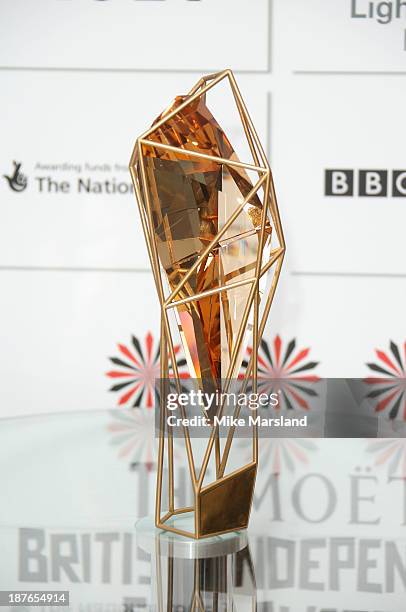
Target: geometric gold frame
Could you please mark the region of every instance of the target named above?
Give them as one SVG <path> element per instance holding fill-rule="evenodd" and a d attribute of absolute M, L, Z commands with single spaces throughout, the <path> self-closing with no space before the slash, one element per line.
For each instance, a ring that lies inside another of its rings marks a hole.
<path fill-rule="evenodd" d="M 253 425 L 252 461 L 230 474 L 224 475 L 234 435 L 234 428 L 230 428 L 222 452 L 220 444 L 218 425 L 212 427 L 199 475 L 197 474 L 188 427 L 183 428 L 189 471 L 194 497 L 194 506 L 176 508 L 174 490 L 174 461 L 173 436 L 166 424 L 165 380 L 169 377 L 168 356 L 171 363 L 174 378 L 180 391 L 179 376 L 167 310 L 238 286 L 251 284 L 249 296 L 232 352 L 226 382 L 229 386 L 246 328 L 250 310 L 253 309 L 253 343 L 251 356 L 245 375 L 244 384 L 252 384 L 252 390 L 256 392 L 258 347 L 265 328 L 280 273 L 285 251 L 285 244 L 270 167 L 232 72 L 228 69 L 221 72 L 202 77 L 190 91 L 181 104 L 165 115 L 137 139 L 130 162 L 130 170 L 136 194 L 142 225 L 161 309 L 161 374 L 160 436 L 159 442 L 155 522 L 157 527 L 193 538 L 207 537 L 247 527 L 251 508 L 258 461 L 258 429 Z M 192 158 L 199 158 L 252 171 L 258 175 L 257 182 L 211 242 L 199 255 L 195 262 L 169 296 L 165 296 L 154 231 L 149 188 L 144 160 L 145 149 L 148 145 Z M 229 82 L 254 162 L 250 164 L 196 152 L 149 140 L 149 135 L 193 101 L 203 95 L 225 78 Z M 179 300 L 178 294 L 202 260 L 214 248 L 248 202 L 261 189 L 263 194 L 262 208 L 255 273 L 252 278 L 226 284 Z M 164 455 L 167 451 L 168 463 L 168 511 L 162 514 L 162 496 Z M 260 316 L 259 306 L 260 302 L 259 281 L 267 272 L 272 273 L 272 281 Z M 262 260 L 266 221 L 272 225 L 272 247 L 269 259 L 265 264 Z M 202 486 L 212 452 L 215 460 L 215 480 L 207 485 Z M 176 518 L 187 513 L 194 513 L 193 529 L 179 528 Z"/>

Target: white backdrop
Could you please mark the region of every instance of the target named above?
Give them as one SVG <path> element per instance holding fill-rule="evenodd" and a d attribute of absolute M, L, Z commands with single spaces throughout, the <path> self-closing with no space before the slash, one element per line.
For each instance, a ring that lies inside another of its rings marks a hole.
<path fill-rule="evenodd" d="M 127 166 L 134 140 L 177 93 L 186 92 L 201 74 L 230 66 L 234 71 L 272 163 L 288 247 L 285 265 L 266 335 L 271 342 L 278 333 L 285 344 L 295 337 L 299 346 L 311 348 L 311 357 L 319 362 L 319 376 L 365 376 L 376 347 L 386 350 L 391 339 L 401 348 L 405 340 L 405 268 L 403 240 L 406 217 L 406 198 L 392 196 L 390 179 L 388 197 L 358 196 L 358 169 L 393 171 L 405 169 L 406 124 L 404 119 L 406 60 L 404 37 L 406 6 L 389 18 L 375 1 L 369 18 L 367 2 L 344 0 L 254 0 L 104 0 L 0 0 L 1 175 L 12 176 L 14 159 L 27 179 L 27 188 L 14 192 L 5 176 L 0 177 L 0 274 L 2 285 L 0 414 L 4 416 L 57 411 L 114 407 L 118 397 L 108 392 L 108 356 L 117 354 L 117 343 L 128 344 L 133 334 L 143 343 L 148 330 L 158 337 L 158 309 Z M 353 169 L 356 178 L 353 197 L 325 196 L 325 169 Z"/>
<path fill-rule="evenodd" d="M 382 349 L 404 378 L 388 345 L 392 339 L 405 363 L 405 250 L 406 198 L 393 195 L 392 171 L 405 171 L 406 6 L 363 0 L 0 0 L 0 282 L 1 417 L 61 413 L 56 416 L 3 421 L 0 430 L 0 474 L 7 493 L 0 507 L 0 524 L 4 529 L 4 588 L 21 587 L 14 558 L 19 526 L 77 530 L 83 522 L 96 528 L 127 517 L 132 528 L 134 518 L 152 511 L 153 489 L 147 490 L 153 421 L 152 411 L 119 412 L 131 406 L 137 394 L 125 397 L 133 386 L 110 392 L 127 370 L 117 360 L 128 361 L 128 349 L 134 353 L 133 335 L 138 340 L 147 365 L 137 376 L 147 385 L 155 358 L 147 358 L 150 332 L 155 353 L 159 333 L 158 306 L 127 166 L 135 139 L 177 94 L 186 92 L 202 74 L 232 67 L 272 164 L 287 243 L 287 256 L 265 337 L 272 351 L 276 336 L 284 348 L 295 337 L 295 354 L 310 349 L 302 361 L 318 362 L 308 372 L 322 376 L 369 376 L 368 362 L 384 364 Z M 404 565 L 406 446 L 403 440 L 370 441 L 356 440 L 278 441 L 262 448 L 256 495 L 260 501 L 251 525 L 280 538 L 301 536 L 365 538 L 368 543 L 397 541 Z M 355 570 L 338 598 L 336 592 L 305 593 L 295 584 L 272 595 L 296 612 L 310 605 L 402 610 L 405 584 L 397 571 L 395 590 L 388 582 L 389 561 L 377 552 L 367 588 L 357 587 Z M 79 601 L 112 601 L 123 588 L 120 576 L 103 585 L 95 569 L 93 590 L 84 589 Z M 326 170 L 345 170 L 347 178 L 354 174 L 353 196 L 325 195 Z M 360 195 L 359 170 L 380 171 L 369 176 L 378 194 Z M 292 491 L 309 482 L 301 500 L 305 517 L 295 514 Z M 328 492 L 338 496 L 334 512 L 323 517 Z M 275 492 L 269 477 L 280 487 L 281 518 L 275 515 Z M 380 436 L 397 435 L 392 423 L 382 422 Z M 388 173 L 387 195 L 382 196 L 378 188 L 384 171 Z M 13 160 L 19 164 L 20 180 L 13 179 Z M 322 579 L 327 584 L 328 561 L 322 562 Z M 146 596 L 150 586 L 142 584 L 136 592 Z M 98 569 L 101 553 L 96 551 L 94 561 Z M 60 414 L 69 411 L 83 411 L 77 416 Z M 371 567 L 357 559 L 357 568 Z M 109 413 L 85 413 L 110 408 Z"/>

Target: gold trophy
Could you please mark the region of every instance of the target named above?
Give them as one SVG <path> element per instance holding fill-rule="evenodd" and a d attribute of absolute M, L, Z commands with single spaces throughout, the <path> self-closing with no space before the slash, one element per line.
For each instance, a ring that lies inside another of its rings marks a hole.
<path fill-rule="evenodd" d="M 285 246 L 270 167 L 231 70 L 226 70 L 201 78 L 187 95 L 178 96 L 137 141 L 129 164 L 161 309 L 161 387 L 160 428 L 155 523 L 157 527 L 196 539 L 213 536 L 246 528 L 248 524 L 258 464 L 258 425 L 252 425 L 252 452 L 242 465 L 230 471 L 228 464 L 236 427 L 230 426 L 222 440 L 214 417 L 220 418 L 224 411 L 223 404 L 207 411 L 209 434 L 198 466 L 188 425 L 183 426 L 183 442 L 190 476 L 193 504 L 177 508 L 175 501 L 174 437 L 168 422 L 165 385 L 170 373 L 179 390 L 181 383 L 175 357 L 174 328 L 180 335 L 191 375 L 204 391 L 227 393 L 233 381 L 238 380 L 255 393 L 257 382 L 257 354 L 281 270 Z M 228 138 L 206 105 L 207 93 L 223 81 L 229 84 L 252 159 L 251 163 L 240 162 Z M 239 372 L 246 352 L 247 339 L 252 332 L 252 350 L 243 377 Z M 185 408 L 180 406 L 181 415 L 185 416 Z M 176 323 L 169 320 L 174 314 Z M 233 414 L 239 414 L 238 405 Z"/>

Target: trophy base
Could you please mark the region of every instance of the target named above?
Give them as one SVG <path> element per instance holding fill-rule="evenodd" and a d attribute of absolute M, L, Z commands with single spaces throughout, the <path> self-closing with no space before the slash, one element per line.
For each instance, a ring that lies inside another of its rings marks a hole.
<path fill-rule="evenodd" d="M 156 525 L 164 531 L 171 531 L 188 538 L 203 539 L 247 529 L 253 496 L 257 467 L 256 462 L 252 462 L 212 482 L 203 488 L 196 494 L 195 505 L 187 507 L 175 509 L 166 513 Z M 197 512 L 197 522 L 193 515 Z"/>
<path fill-rule="evenodd" d="M 137 545 L 143 550 L 151 555 L 167 556 L 188 559 L 199 559 L 223 556 L 235 553 L 245 548 L 248 543 L 248 538 L 245 530 L 231 532 L 202 539 L 190 538 L 170 531 L 166 531 L 155 526 L 155 520 L 151 517 L 144 517 L 136 522 L 136 531 Z M 171 526 L 181 530 L 193 531 L 194 525 L 194 517 L 192 511 L 171 517 Z"/>

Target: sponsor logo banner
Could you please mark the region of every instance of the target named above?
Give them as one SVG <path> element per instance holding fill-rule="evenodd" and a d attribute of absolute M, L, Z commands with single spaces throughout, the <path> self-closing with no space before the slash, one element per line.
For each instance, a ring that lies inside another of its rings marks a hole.
<path fill-rule="evenodd" d="M 338 196 L 379 197 L 406 197 L 406 170 L 366 169 L 355 170 L 351 169 L 325 169 L 325 188 L 324 195 L 329 196 Z"/>
<path fill-rule="evenodd" d="M 294 29 L 294 45 L 290 51 L 293 70 L 300 72 L 396 72 L 405 70 L 406 40 L 406 3 L 402 0 L 342 0 L 338 1 L 314 0 L 293 0 L 282 4 L 287 27 Z M 345 41 L 345 52 L 343 52 L 343 41 Z"/>

